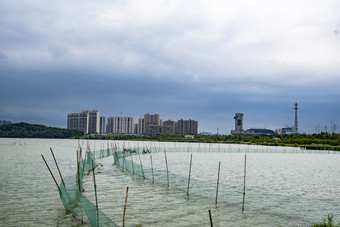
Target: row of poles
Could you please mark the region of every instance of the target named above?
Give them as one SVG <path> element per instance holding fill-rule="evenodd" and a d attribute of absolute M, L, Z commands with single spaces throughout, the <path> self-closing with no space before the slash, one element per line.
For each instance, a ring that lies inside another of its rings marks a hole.
<path fill-rule="evenodd" d="M 245 195 L 246 187 L 246 155 L 245 153 L 244 164 L 244 178 L 243 193 L 242 208 L 242 212 L 244 212 Z M 220 170 L 221 162 L 219 162 L 218 173 L 218 178 L 217 183 L 216 194 L 215 205 L 217 205 L 218 196 L 219 182 L 220 174 Z M 191 170 L 192 154 L 191 155 L 190 162 L 189 177 L 188 182 L 188 186 L 187 195 L 189 195 L 189 188 L 190 178 Z M 209 210 L 209 218 L 211 227 L 213 227 L 213 223 L 212 219 L 211 210 Z"/>
<path fill-rule="evenodd" d="M 246 159 L 247 157 L 245 153 L 244 162 L 244 172 L 243 191 L 242 208 L 242 212 L 244 212 L 245 197 L 246 187 Z M 218 194 L 220 178 L 221 162 L 219 162 L 218 170 L 218 174 L 216 192 L 215 205 L 217 205 L 218 199 Z M 187 192 L 187 196 L 189 196 L 190 183 L 192 166 L 192 155 L 191 153 L 190 158 L 189 172 L 188 181 Z M 167 187 L 169 188 L 170 185 L 169 180 L 168 162 L 167 159 L 166 151 L 164 149 L 164 154 L 166 167 L 167 179 Z M 152 159 L 152 155 L 150 155 L 151 164 L 152 178 L 152 183 L 154 183 L 153 164 Z M 211 210 L 209 210 L 209 218 L 211 227 L 213 227 L 213 222 L 211 212 Z M 143 170 L 142 164 L 139 152 L 138 152 L 141 168 Z M 126 196 L 125 205 L 126 206 L 127 195 L 128 193 L 128 187 L 127 189 Z M 125 211 L 125 206 L 124 208 L 123 222 L 124 224 Z M 133 166 L 132 154 L 130 152 L 132 166 Z M 134 173 L 134 167 L 132 167 L 133 170 L 133 175 Z M 144 173 L 143 176 L 145 178 Z"/>
<path fill-rule="evenodd" d="M 243 191 L 242 208 L 242 212 L 244 212 L 244 208 L 246 187 L 246 163 L 247 157 L 245 153 L 244 162 L 244 172 Z M 218 192 L 219 188 L 220 176 L 221 163 L 219 160 L 218 173 L 217 183 L 216 192 L 215 204 L 217 207 L 218 197 Z M 188 197 L 189 195 L 190 181 L 191 177 L 192 161 L 192 155 L 191 153 L 190 158 L 189 174 L 188 178 L 187 195 Z M 167 174 L 167 178 L 168 186 L 169 188 L 169 179 L 168 168 L 166 152 L 164 149 L 166 166 Z M 211 227 L 213 227 L 213 222 L 211 212 L 211 210 L 209 210 L 209 218 Z M 151 160 L 151 166 L 152 164 L 152 156 L 150 156 Z M 153 170 L 153 167 L 152 168 Z"/>
<path fill-rule="evenodd" d="M 247 161 L 246 159 L 247 157 L 245 153 L 244 162 L 244 172 L 243 191 L 242 208 L 242 212 L 244 212 L 245 208 L 244 203 L 245 205 L 246 179 L 246 165 Z M 217 205 L 218 201 L 218 195 L 220 178 L 221 162 L 219 162 L 218 171 L 218 176 L 217 181 L 216 192 L 215 205 Z M 169 170 L 168 165 L 167 154 L 165 148 L 164 149 L 164 155 L 166 168 L 167 178 L 167 185 L 168 189 L 170 187 L 169 176 Z M 189 196 L 190 183 L 192 166 L 192 153 L 190 156 L 189 176 L 188 177 L 187 196 Z M 123 225 L 124 227 L 125 219 L 125 215 L 126 205 L 128 194 L 128 188 L 127 186 L 125 203 L 123 215 Z M 153 170 L 154 172 L 153 164 L 152 155 L 150 155 L 151 166 L 152 178 L 152 183 L 154 183 L 154 175 Z M 143 169 L 143 165 L 140 157 L 140 153 L 138 151 L 139 160 L 142 172 L 143 177 L 145 178 Z M 132 157 L 132 153 L 130 151 L 130 154 L 132 169 L 133 174 L 135 174 L 133 161 Z M 211 210 L 209 210 L 209 217 L 211 226 L 213 226 L 211 212 Z"/>
<path fill-rule="evenodd" d="M 243 190 L 242 209 L 242 213 L 244 210 L 245 197 L 246 185 L 246 155 L 245 153 L 244 164 L 244 179 Z M 220 176 L 221 162 L 219 162 L 218 170 L 218 174 L 216 190 L 215 205 L 217 205 L 218 199 L 219 184 L 220 180 Z M 170 187 L 169 176 L 169 172 L 167 156 L 165 149 L 164 151 L 165 163 L 166 167 L 167 181 L 167 185 L 168 189 Z M 187 192 L 187 196 L 189 196 L 190 183 L 192 166 L 192 153 L 190 156 L 189 174 L 188 179 Z M 152 178 L 152 183 L 154 183 L 154 170 L 153 166 L 152 155 L 150 155 L 151 166 Z M 135 174 L 133 161 L 131 152 L 130 151 L 132 170 L 133 174 Z M 143 164 L 142 164 L 139 152 L 138 152 L 140 164 L 141 166 L 143 176 L 145 179 L 143 168 Z"/>
<path fill-rule="evenodd" d="M 79 164 L 82 156 L 81 155 L 81 148 L 79 152 L 79 150 L 77 150 L 77 170 L 79 191 L 81 192 L 82 191 L 80 183 L 80 176 L 79 178 L 80 173 Z M 244 210 L 245 195 L 246 183 L 246 155 L 245 153 L 244 170 L 244 183 L 243 192 L 242 213 Z M 97 216 L 97 223 L 99 220 L 98 204 L 97 193 L 97 188 L 94 170 L 93 173 L 94 186 Z M 215 205 L 217 205 L 218 197 L 218 193 L 220 177 L 220 172 L 221 162 L 219 162 L 217 183 L 216 192 Z M 52 148 L 49 148 L 51 152 L 61 179 L 63 184 L 66 190 L 66 188 L 65 183 L 62 176 L 58 165 L 53 152 Z M 192 155 L 191 153 L 190 160 L 189 175 L 188 179 L 187 194 L 189 197 L 190 180 L 191 176 L 192 162 Z M 43 155 L 41 155 L 54 181 L 59 191 L 60 191 L 60 188 L 54 176 Z M 169 173 L 168 166 L 167 157 L 165 149 L 164 149 L 167 177 L 167 183 L 168 189 L 170 185 L 169 180 Z M 126 192 L 126 196 L 124 208 L 123 213 L 123 226 L 125 226 L 125 216 L 128 193 L 129 187 L 127 187 Z M 152 175 L 152 181 L 154 184 L 153 164 L 152 159 L 152 155 L 150 155 Z M 211 214 L 211 212 L 209 209 L 209 215 L 211 226 L 213 226 Z M 143 170 L 142 164 L 139 152 L 138 152 L 140 163 L 142 170 Z M 130 152 L 132 165 L 133 166 L 132 154 Z M 92 166 L 93 164 L 93 159 L 92 161 Z"/>

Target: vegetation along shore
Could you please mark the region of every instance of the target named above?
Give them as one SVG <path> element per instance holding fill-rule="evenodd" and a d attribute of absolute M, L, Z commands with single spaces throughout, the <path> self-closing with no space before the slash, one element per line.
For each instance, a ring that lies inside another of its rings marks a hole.
<path fill-rule="evenodd" d="M 318 134 L 293 134 L 281 135 L 277 134 L 273 135 L 197 135 L 189 137 L 179 134 L 163 134 L 152 136 L 126 135 L 115 135 L 111 134 L 107 135 L 90 135 L 84 136 L 82 131 L 52 127 L 48 127 L 43 125 L 31 124 L 21 122 L 9 125 L 4 125 L 0 126 L 0 137 L 11 138 L 73 138 L 107 140 L 122 140 L 145 141 L 181 142 L 215 143 L 245 144 L 252 145 L 279 146 L 286 146 L 299 147 L 309 149 L 319 149 L 340 151 L 340 134 L 323 132 Z"/>

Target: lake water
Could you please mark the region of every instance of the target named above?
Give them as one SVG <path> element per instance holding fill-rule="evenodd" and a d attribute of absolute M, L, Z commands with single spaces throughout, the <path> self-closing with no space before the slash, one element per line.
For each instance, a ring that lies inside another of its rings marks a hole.
<path fill-rule="evenodd" d="M 141 147 L 150 147 L 166 150 L 169 174 L 169 189 L 167 184 L 165 157 L 164 152 L 151 153 L 155 175 L 155 183 L 150 179 L 145 179 L 113 165 L 113 156 L 96 160 L 100 164 L 96 170 L 97 191 L 99 208 L 113 221 L 121 227 L 126 188 L 129 185 L 129 194 L 126 215 L 126 226 L 210 226 L 208 210 L 211 210 L 214 226 L 308 226 L 322 221 L 329 213 L 333 213 L 335 223 L 340 223 L 340 154 L 332 152 L 301 151 L 297 148 L 206 144 L 137 142 L 119 141 L 120 146 Z M 49 148 L 53 149 L 63 176 L 71 176 L 76 174 L 76 150 L 78 146 L 78 140 L 34 139 L 0 139 L 0 197 L 1 201 L 0 214 L 0 226 L 90 226 L 74 219 L 71 214 L 66 214 L 56 186 L 41 158 L 41 153 L 45 156 L 55 176 L 59 179 Z M 92 174 L 84 178 L 85 195 L 90 201 L 95 202 Z M 245 212 L 241 212 L 242 205 L 244 165 L 245 153 L 247 157 Z M 141 157 L 145 173 L 151 173 L 151 163 L 150 154 L 146 154 Z M 98 150 L 106 145 L 108 141 L 90 141 L 90 148 Z M 189 196 L 187 196 L 188 177 L 191 153 L 193 157 Z M 215 203 L 219 161 L 221 164 L 220 178 L 217 205 Z M 135 163 L 140 163 L 138 156 L 131 157 Z"/>

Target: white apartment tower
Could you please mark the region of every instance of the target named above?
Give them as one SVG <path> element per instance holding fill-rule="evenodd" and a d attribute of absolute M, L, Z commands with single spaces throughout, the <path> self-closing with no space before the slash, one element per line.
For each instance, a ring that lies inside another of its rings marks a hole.
<path fill-rule="evenodd" d="M 89 111 L 89 120 L 88 133 L 93 134 L 99 134 L 100 119 L 100 115 L 99 111 L 95 110 L 91 111 Z"/>
<path fill-rule="evenodd" d="M 91 111 L 85 110 L 87 111 L 83 111 L 80 113 L 74 113 L 68 114 L 68 118 L 67 127 L 69 129 L 79 130 L 84 132 L 86 134 L 90 133 L 93 134 L 98 134 L 99 132 L 99 115 L 100 113 L 96 110 Z"/>
<path fill-rule="evenodd" d="M 144 118 L 140 118 L 138 119 L 137 128 L 137 135 L 144 135 Z"/>
<path fill-rule="evenodd" d="M 106 117 L 104 116 L 100 116 L 100 125 L 99 134 L 106 134 Z"/>
<path fill-rule="evenodd" d="M 134 117 L 125 117 L 117 116 L 115 117 L 109 117 L 108 120 L 107 129 L 107 133 L 116 134 L 133 134 L 134 129 L 133 118 Z"/>

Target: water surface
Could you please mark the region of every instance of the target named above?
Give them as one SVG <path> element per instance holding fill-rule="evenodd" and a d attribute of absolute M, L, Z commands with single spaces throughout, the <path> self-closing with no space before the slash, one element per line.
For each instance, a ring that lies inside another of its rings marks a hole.
<path fill-rule="evenodd" d="M 122 216 L 126 187 L 130 187 L 126 217 L 126 226 L 140 225 L 147 226 L 209 226 L 208 210 L 212 211 L 214 226 L 309 226 L 322 221 L 330 213 L 334 214 L 336 223 L 340 222 L 340 164 L 340 155 L 332 152 L 303 152 L 294 148 L 230 145 L 214 145 L 175 143 L 126 142 L 118 142 L 125 146 L 153 147 L 153 150 L 167 150 L 169 177 L 169 189 L 167 185 L 166 169 L 164 152 L 152 153 L 153 164 L 155 171 L 155 182 L 130 173 L 114 165 L 112 156 L 97 160 L 100 164 L 96 171 L 96 178 L 98 189 L 98 201 L 100 209 L 118 225 L 122 225 Z M 48 148 L 52 147 L 64 177 L 76 174 L 76 152 L 78 140 L 32 139 L 0 139 L 0 189 L 1 208 L 0 213 L 0 226 L 84 226 L 70 215 L 66 214 L 59 197 L 57 188 L 41 158 L 41 153 L 45 156 L 56 177 L 59 177 Z M 84 179 L 85 195 L 93 202 L 95 201 L 92 174 Z M 242 205 L 244 164 L 245 152 L 247 156 L 245 212 L 241 212 Z M 146 174 L 151 172 L 150 154 L 145 154 L 140 157 Z M 107 141 L 90 141 L 91 149 L 99 149 L 107 145 Z M 217 205 L 215 204 L 218 166 L 221 161 L 221 170 Z M 187 196 L 187 189 L 190 159 L 192 153 L 193 158 L 189 196 Z M 134 163 L 140 163 L 137 155 L 133 157 Z"/>

